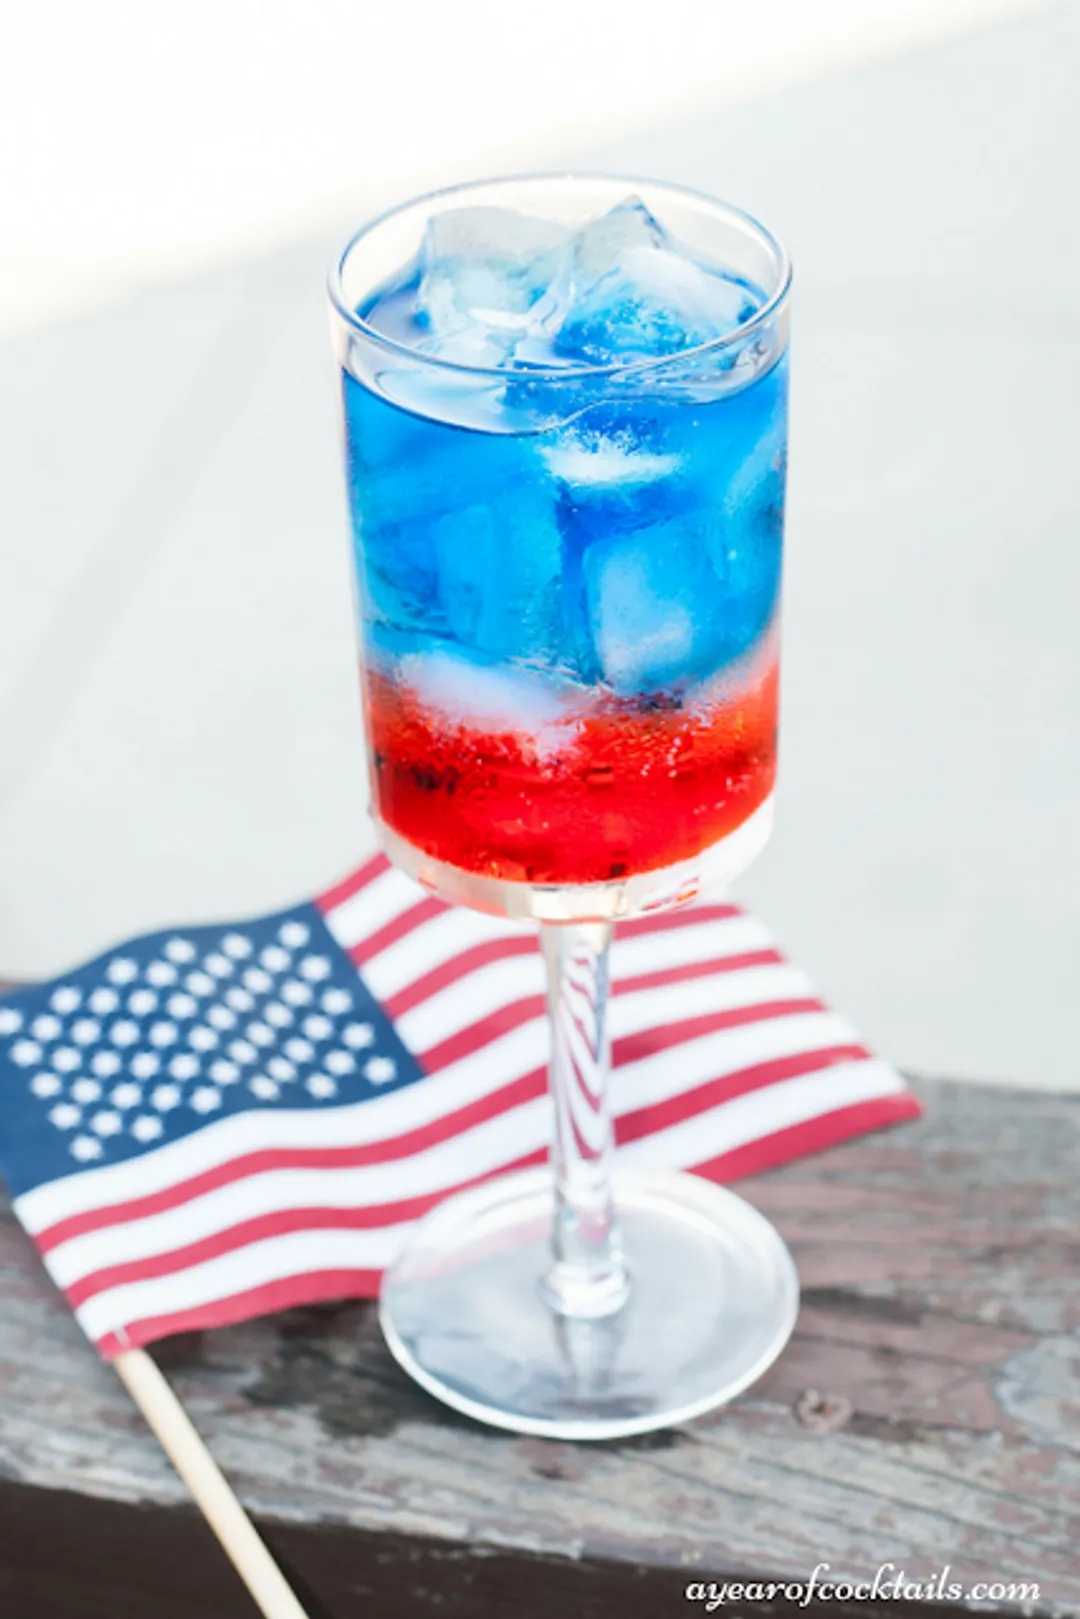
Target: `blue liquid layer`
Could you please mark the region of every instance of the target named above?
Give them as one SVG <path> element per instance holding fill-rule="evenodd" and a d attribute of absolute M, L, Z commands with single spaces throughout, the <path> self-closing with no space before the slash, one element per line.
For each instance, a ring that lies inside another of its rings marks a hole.
<path fill-rule="evenodd" d="M 785 472 L 787 355 L 742 389 L 702 403 L 683 397 L 620 397 L 586 405 L 571 421 L 536 433 L 485 432 L 411 414 L 343 372 L 348 481 L 365 636 L 370 654 L 387 667 L 408 654 L 440 652 L 477 666 L 538 672 L 627 697 L 666 694 L 678 702 L 750 651 L 774 616 L 779 591 Z"/>

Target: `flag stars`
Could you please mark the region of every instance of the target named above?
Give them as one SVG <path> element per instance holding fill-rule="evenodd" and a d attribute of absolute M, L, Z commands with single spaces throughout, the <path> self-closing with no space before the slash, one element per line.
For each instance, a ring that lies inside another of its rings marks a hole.
<path fill-rule="evenodd" d="M 386 1083 L 395 1077 L 397 1071 L 395 1062 L 390 1058 L 383 1056 L 376 1056 L 369 1059 L 364 1065 L 363 1074 L 371 1083 L 377 1085 Z"/>
<path fill-rule="evenodd" d="M 332 1073 L 338 1075 L 344 1075 L 355 1070 L 356 1061 L 352 1054 L 344 1050 L 335 1050 L 328 1053 L 323 1059 L 325 1067 Z"/>
<path fill-rule="evenodd" d="M 215 1123 L 235 1108 L 314 1106 L 348 1099 L 360 1073 L 373 1088 L 398 1080 L 398 1064 L 385 1051 L 378 1021 L 364 1021 L 365 995 L 337 982 L 339 958 L 320 926 L 298 919 L 311 913 L 305 909 L 272 928 L 162 937 L 149 961 L 142 946 L 132 945 L 100 963 L 97 979 L 58 986 L 34 1010 L 0 1006 L 0 1031 L 11 1063 L 26 1070 L 24 1098 L 37 1097 L 42 1121 L 59 1132 L 78 1167 L 107 1163 Z M 243 1087 L 230 1101 L 229 1088 Z"/>

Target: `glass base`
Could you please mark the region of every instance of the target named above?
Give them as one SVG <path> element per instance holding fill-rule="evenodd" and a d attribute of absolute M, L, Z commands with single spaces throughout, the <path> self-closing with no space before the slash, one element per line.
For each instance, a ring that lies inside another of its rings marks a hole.
<path fill-rule="evenodd" d="M 383 1282 L 379 1318 L 396 1361 L 425 1389 L 460 1412 L 499 1428 L 565 1440 L 610 1440 L 683 1422 L 731 1399 L 758 1378 L 781 1352 L 792 1330 L 799 1300 L 794 1264 L 781 1238 L 765 1218 L 735 1194 L 693 1175 L 615 1175 L 616 1206 L 631 1284 L 629 1301 L 613 1315 L 585 1320 L 556 1315 L 542 1297 L 542 1279 L 549 1264 L 553 1202 L 551 1173 L 545 1167 L 503 1177 L 447 1200 L 424 1219 Z"/>
<path fill-rule="evenodd" d="M 569 885 L 537 885 L 488 877 L 453 866 L 426 854 L 374 815 L 376 833 L 384 850 L 395 865 L 448 902 L 494 914 L 552 923 L 616 920 L 621 917 L 664 909 L 693 900 L 705 888 L 724 888 L 747 869 L 768 842 L 776 816 L 772 792 L 741 825 L 696 856 L 664 867 L 604 883 Z"/>

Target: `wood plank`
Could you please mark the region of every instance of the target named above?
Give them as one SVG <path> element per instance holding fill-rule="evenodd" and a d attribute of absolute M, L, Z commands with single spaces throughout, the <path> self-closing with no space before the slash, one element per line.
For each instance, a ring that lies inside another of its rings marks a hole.
<path fill-rule="evenodd" d="M 370 1304 L 308 1310 L 160 1345 L 159 1357 L 224 1469 L 332 1613 L 359 1564 L 390 1568 L 411 1547 L 434 1613 L 474 1612 L 437 1604 L 439 1552 L 466 1571 L 539 1556 L 582 1577 L 607 1570 L 593 1594 L 526 1576 L 515 1612 L 546 1617 L 549 1588 L 586 1613 L 632 1612 L 618 1584 L 630 1572 L 656 1613 L 678 1607 L 684 1582 L 737 1570 L 798 1580 L 826 1561 L 836 1577 L 864 1579 L 888 1561 L 925 1580 L 948 1564 L 957 1581 L 1038 1581 L 1038 1613 L 1072 1614 L 1080 1603 L 1080 1302 L 1075 1291 L 1080 1140 L 1080 1098 L 922 1081 L 927 1118 L 743 1183 L 742 1190 L 779 1224 L 797 1257 L 805 1303 L 791 1347 L 761 1383 L 726 1410 L 669 1432 L 611 1446 L 575 1446 L 492 1433 L 444 1409 L 410 1385 L 388 1358 Z M 97 1362 L 8 1212 L 0 1223 L 0 1464 L 10 1513 L 20 1487 L 166 1513 L 184 1512 L 183 1493 L 109 1369 Z"/>
<path fill-rule="evenodd" d="M 670 1568 L 461 1545 L 436 1538 L 260 1520 L 260 1527 L 313 1619 L 505 1619 L 567 1619 L 655 1619 L 661 1615 L 705 1611 L 686 1599 L 686 1573 Z M 134 1505 L 0 1482 L 0 1527 L 5 1551 L 0 1564 L 0 1610 L 6 1619 L 147 1619 L 189 1619 L 206 1614 L 216 1619 L 251 1619 L 251 1602 L 193 1509 Z M 875 1603 L 804 1602 L 794 1593 L 751 1602 L 754 1619 L 837 1619 L 956 1619 L 957 1604 L 885 1600 Z"/>

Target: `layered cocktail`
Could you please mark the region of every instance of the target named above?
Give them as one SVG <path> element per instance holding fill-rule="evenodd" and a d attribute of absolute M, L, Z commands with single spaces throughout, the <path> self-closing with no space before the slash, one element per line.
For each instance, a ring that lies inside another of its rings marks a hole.
<path fill-rule="evenodd" d="M 615 206 L 575 227 L 479 203 L 451 208 L 427 221 L 418 253 L 366 296 L 357 313 L 374 334 L 448 366 L 427 377 L 407 367 L 395 378 L 385 351 L 378 380 L 344 369 L 346 440 L 362 616 L 365 697 L 375 810 L 385 826 L 430 859 L 494 881 L 541 885 L 603 885 L 692 860 L 767 809 L 776 768 L 777 622 L 785 464 L 787 364 L 778 332 L 744 330 L 766 303 L 765 290 L 725 266 L 701 261 L 629 190 Z"/>
<path fill-rule="evenodd" d="M 705 881 L 730 879 L 753 858 L 769 832 L 776 759 L 778 620 L 787 418 L 787 261 L 773 238 L 745 214 L 675 188 L 593 178 L 544 177 L 458 188 L 390 213 L 351 241 L 332 280 L 357 583 L 364 704 L 375 819 L 392 858 L 446 898 L 543 922 L 556 1030 L 552 1083 L 597 1097 L 599 1147 L 557 1142 L 555 1176 L 556 1267 L 546 1273 L 544 1306 L 550 1318 L 631 1321 L 629 1285 L 605 1171 L 605 923 L 626 912 L 687 900 Z M 567 1434 L 574 1425 L 562 1407 L 513 1408 L 504 1383 L 464 1396 L 445 1367 L 424 1367 L 403 1270 L 390 1342 L 411 1370 L 453 1403 L 506 1425 Z M 716 1401 L 716 1375 L 655 1397 L 637 1428 Z M 790 1327 L 790 1277 L 765 1326 L 771 1344 Z M 455 1314 L 465 1266 L 458 1252 L 442 1310 Z M 559 1021 L 580 1015 L 583 998 L 590 1011 L 559 1058 Z M 591 1431 L 629 1432 L 618 1400 Z M 701 1227 L 698 1193 L 674 1220 Z M 586 1307 L 582 1290 L 587 1270 L 600 1289 Z M 434 1310 L 430 1243 L 424 1261 Z"/>

